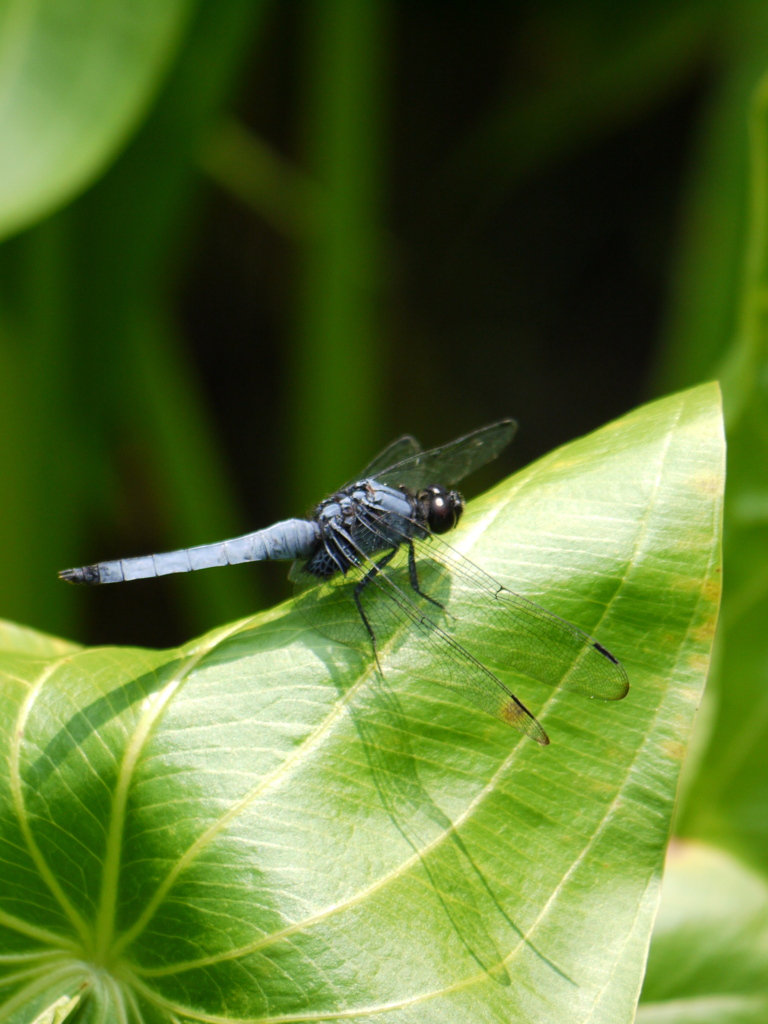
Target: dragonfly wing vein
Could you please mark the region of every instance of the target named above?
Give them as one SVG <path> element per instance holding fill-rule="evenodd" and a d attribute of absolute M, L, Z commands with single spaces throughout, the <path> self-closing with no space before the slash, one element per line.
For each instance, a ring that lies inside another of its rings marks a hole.
<path fill-rule="evenodd" d="M 407 545 L 403 545 L 386 568 L 378 569 L 375 562 L 357 547 L 354 553 L 354 563 L 341 587 L 349 607 L 353 607 L 353 591 L 366 581 L 359 593 L 364 612 L 376 639 L 378 656 L 391 653 L 397 656 L 394 664 L 460 694 L 486 712 L 523 732 L 541 744 L 550 742 L 544 730 L 532 714 L 499 679 L 438 624 L 408 593 Z M 370 650 L 370 640 L 366 629 L 355 632 L 356 647 L 364 637 Z M 418 638 L 418 644 L 406 643 L 414 633 Z M 325 633 L 327 621 L 318 626 Z"/>
<path fill-rule="evenodd" d="M 630 689 L 626 671 L 607 649 L 582 629 L 505 587 L 440 538 L 431 535 L 423 539 L 414 536 L 413 542 L 417 550 L 417 565 L 440 565 L 442 577 L 452 582 L 452 605 L 463 604 L 466 610 L 459 620 L 483 623 L 483 642 L 494 653 L 494 663 L 511 669 L 539 681 L 585 695 L 608 700 L 621 700 Z"/>

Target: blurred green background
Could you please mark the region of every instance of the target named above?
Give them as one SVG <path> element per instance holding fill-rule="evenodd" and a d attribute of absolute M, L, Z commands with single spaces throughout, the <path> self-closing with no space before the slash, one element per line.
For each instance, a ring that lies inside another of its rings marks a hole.
<path fill-rule="evenodd" d="M 668 2 L 463 3 L 326 2 L 47 0 L 36 7 L 7 6 L 0 49 L 0 232 L 0 466 L 6 485 L 0 512 L 0 615 L 83 641 L 167 645 L 286 597 L 285 566 L 242 567 L 86 592 L 61 585 L 58 568 L 220 539 L 302 512 L 361 468 L 381 446 L 406 431 L 433 445 L 502 416 L 514 415 L 522 427 L 505 461 L 471 483 L 474 490 L 654 395 L 708 377 L 731 336 L 741 262 L 746 172 L 746 114 L 750 89 L 768 59 L 768 15 L 763 4 Z"/>
<path fill-rule="evenodd" d="M 521 421 L 514 447 L 475 489 L 653 396 L 719 375 L 724 382 L 729 448 L 724 601 L 717 660 L 688 761 L 676 831 L 729 849 L 765 883 L 768 861 L 768 363 L 766 344 L 768 161 L 768 89 L 755 90 L 768 66 L 768 4 L 751 0 L 646 0 L 628 5 L 601 0 L 464 3 L 381 0 L 165 0 L 43 0 L 35 5 L 8 1 L 0 12 L 0 616 L 86 642 L 170 645 L 288 595 L 284 566 L 246 566 L 93 590 L 75 590 L 57 582 L 60 567 L 223 539 L 299 513 L 357 471 L 385 442 L 408 430 L 430 446 L 507 414 Z"/>

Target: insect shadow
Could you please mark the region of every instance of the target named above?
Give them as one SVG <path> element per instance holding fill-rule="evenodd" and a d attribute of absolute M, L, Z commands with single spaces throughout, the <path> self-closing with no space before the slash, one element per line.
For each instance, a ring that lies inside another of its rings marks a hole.
<path fill-rule="evenodd" d="M 569 983 L 576 984 L 529 940 L 506 911 L 448 815 L 433 800 L 420 777 L 411 742 L 412 730 L 399 699 L 375 664 L 361 694 L 348 704 L 347 709 L 362 747 L 378 796 L 394 827 L 417 856 L 437 898 L 459 939 L 471 957 L 494 982 L 505 987 L 512 984 L 504 959 L 486 925 L 494 916 L 550 968 Z M 343 699 L 347 690 L 331 650 L 317 646 L 316 653 L 326 661 L 329 674 Z"/>

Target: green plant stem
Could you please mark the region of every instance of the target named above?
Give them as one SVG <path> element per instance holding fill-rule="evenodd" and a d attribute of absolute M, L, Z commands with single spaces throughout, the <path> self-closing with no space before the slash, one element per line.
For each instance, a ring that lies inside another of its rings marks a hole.
<path fill-rule="evenodd" d="M 217 183 L 287 238 L 302 244 L 316 232 L 322 197 L 316 183 L 273 149 L 260 137 L 249 131 L 234 118 L 228 117 L 213 130 L 202 148 L 199 160 L 201 168 Z"/>
<path fill-rule="evenodd" d="M 294 442 L 296 475 L 293 487 L 298 509 L 317 499 L 365 463 L 375 445 L 380 406 L 375 375 L 383 370 L 379 338 L 378 309 L 381 266 L 378 220 L 381 128 L 386 4 L 376 0 L 363 4 L 348 0 L 331 4 L 315 3 L 310 21 L 313 69 L 308 85 L 310 171 L 325 195 L 318 230 L 305 245 L 297 343 L 295 348 L 290 403 L 296 431 Z"/>

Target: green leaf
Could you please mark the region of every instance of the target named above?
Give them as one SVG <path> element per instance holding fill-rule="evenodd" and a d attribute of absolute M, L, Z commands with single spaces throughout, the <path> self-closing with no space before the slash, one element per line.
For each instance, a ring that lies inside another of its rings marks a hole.
<path fill-rule="evenodd" d="M 0 620 L 0 652 L 28 654 L 46 657 L 56 657 L 79 650 L 79 646 L 69 642 L 32 629 L 26 628 L 4 620 Z"/>
<path fill-rule="evenodd" d="M 708 663 L 719 598 L 719 540 L 724 454 L 717 386 L 708 385 L 659 401 L 551 454 L 471 504 L 454 538 L 456 546 L 497 578 L 593 633 L 624 662 L 633 687 L 622 702 L 592 701 L 499 671 L 546 727 L 553 744 L 544 749 L 427 679 L 397 671 L 396 655 L 382 652 L 386 680 L 376 677 L 368 659 L 311 631 L 292 605 L 222 628 L 179 650 L 91 649 L 51 656 L 15 651 L 0 655 L 5 756 L 0 759 L 2 887 L 0 891 L 0 1020 L 29 1021 L 62 999 L 82 992 L 77 1021 L 288 1021 L 385 1018 L 397 1024 L 482 1021 L 630 1022 L 639 990 L 679 772 Z M 489 660 L 494 650 L 481 615 L 461 626 L 474 653 Z"/>
<path fill-rule="evenodd" d="M 719 366 L 733 355 L 730 351 L 739 320 L 745 265 L 745 237 L 755 229 L 756 208 L 748 194 L 750 188 L 765 188 L 765 182 L 750 182 L 750 157 L 748 140 L 751 102 L 765 70 L 768 45 L 768 8 L 759 2 L 720 6 L 715 59 L 718 67 L 702 109 L 681 206 L 679 249 L 672 275 L 665 343 L 660 349 L 656 384 L 660 393 L 687 386 L 716 375 Z M 725 396 L 726 414 L 731 397 L 741 402 L 741 396 Z"/>
<path fill-rule="evenodd" d="M 721 624 L 718 634 L 716 666 L 706 692 L 710 720 L 700 739 L 701 758 L 686 798 L 677 828 L 683 836 L 701 839 L 726 848 L 764 872 L 768 872 L 768 783 L 765 766 L 768 720 L 766 618 L 768 611 L 768 492 L 763 475 L 768 455 L 768 418 L 764 396 L 757 396 L 746 415 L 728 435 L 729 481 L 724 539 L 726 567 Z"/>
<path fill-rule="evenodd" d="M 78 994 L 72 997 L 66 996 L 62 996 L 54 1001 L 51 1005 L 45 1008 L 34 1020 L 32 1024 L 62 1024 L 69 1017 L 80 1001 L 81 996 Z"/>
<path fill-rule="evenodd" d="M 685 798 L 676 828 L 682 835 L 698 838 L 725 848 L 765 872 L 768 868 L 768 781 L 765 770 L 765 752 L 768 741 L 768 701 L 766 697 L 766 668 L 768 664 L 765 623 L 768 612 L 768 488 L 764 471 L 768 457 L 768 405 L 765 385 L 768 380 L 768 334 L 765 317 L 765 297 L 768 284 L 768 72 L 763 73 L 753 93 L 749 113 L 751 181 L 740 316 L 734 340 L 722 359 L 724 403 L 728 435 L 729 484 L 725 509 L 724 553 L 726 566 L 721 623 L 718 635 L 716 667 L 708 682 L 705 713 L 694 742 L 700 757 L 686 771 Z M 764 27 L 763 38 L 768 37 L 768 11 L 760 7 Z M 764 69 L 764 46 L 759 55 Z"/>
<path fill-rule="evenodd" d="M 768 887 L 765 880 L 722 851 L 699 843 L 675 841 L 670 847 L 662 888 L 660 908 L 655 927 L 637 1022 L 646 1024 L 762 1024 L 768 1016 Z"/>
<path fill-rule="evenodd" d="M 0 139 L 0 236 L 5 236 L 43 217 L 91 182 L 126 139 L 146 109 L 169 62 L 187 15 L 190 0 L 157 3 L 152 0 L 41 0 L 37 3 L 8 0 L 0 12 Z"/>

